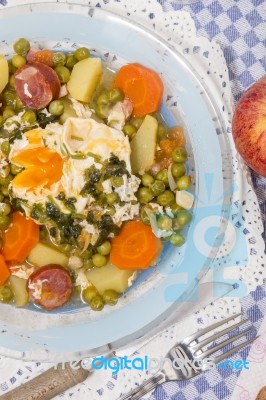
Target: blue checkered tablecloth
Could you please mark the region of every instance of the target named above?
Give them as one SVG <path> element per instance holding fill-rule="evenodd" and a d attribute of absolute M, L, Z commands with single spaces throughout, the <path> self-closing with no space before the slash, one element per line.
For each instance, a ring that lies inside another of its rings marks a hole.
<path fill-rule="evenodd" d="M 266 74 L 266 0 L 209 0 L 194 2 L 190 4 L 180 4 L 180 1 L 158 0 L 166 12 L 170 10 L 182 10 L 189 11 L 194 20 L 199 36 L 205 36 L 218 42 L 223 50 L 228 67 L 231 86 L 235 101 L 239 99 L 242 93 L 254 82 Z M 240 371 L 224 370 L 217 368 L 189 381 L 177 383 L 167 383 L 158 387 L 149 400 L 233 400 L 232 393 Z M 258 330 L 266 311 L 266 283 L 241 301 L 245 314 Z M 252 176 L 254 185 L 259 201 L 265 228 L 266 228 L 266 179 L 253 173 Z M 237 358 L 247 359 L 248 347 L 238 353 Z M 266 370 L 265 372 L 265 386 L 266 384 Z M 266 233 L 263 238 L 266 239 Z"/>

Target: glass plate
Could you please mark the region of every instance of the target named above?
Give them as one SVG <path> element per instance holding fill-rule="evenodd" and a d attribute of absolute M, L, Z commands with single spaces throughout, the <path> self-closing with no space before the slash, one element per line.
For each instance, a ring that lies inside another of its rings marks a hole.
<path fill-rule="evenodd" d="M 199 78 L 192 65 L 188 64 L 182 55 L 172 49 L 158 37 L 141 27 L 119 16 L 98 8 L 78 5 L 51 3 L 40 3 L 9 8 L 1 10 L 0 17 L 1 30 L 3 39 L 0 45 L 0 52 L 8 56 L 13 52 L 12 43 L 22 36 L 43 46 L 59 50 L 72 50 L 78 46 L 85 45 L 91 49 L 93 54 L 101 57 L 106 66 L 115 69 L 128 62 L 139 62 L 159 72 L 163 78 L 165 86 L 162 114 L 169 126 L 180 124 L 185 128 L 189 158 L 190 173 L 193 178 L 193 190 L 195 194 L 195 202 L 192 221 L 186 234 L 186 244 L 180 248 L 166 246 L 158 264 L 141 274 L 137 281 L 120 299 L 116 307 L 107 307 L 101 312 L 94 312 L 85 307 L 70 306 L 49 314 L 39 311 L 35 308 L 19 309 L 11 305 L 0 305 L 1 354 L 25 360 L 61 361 L 66 359 L 103 354 L 111 348 L 116 349 L 133 342 L 139 338 L 147 337 L 159 329 L 163 321 L 176 310 L 210 266 L 221 243 L 231 203 L 230 193 L 231 179 L 231 160 L 230 147 L 227 143 L 222 118 L 209 90 Z"/>

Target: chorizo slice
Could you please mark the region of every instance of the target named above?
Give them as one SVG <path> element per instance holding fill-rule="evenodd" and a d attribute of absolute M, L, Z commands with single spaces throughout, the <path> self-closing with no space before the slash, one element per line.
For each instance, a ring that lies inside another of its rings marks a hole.
<path fill-rule="evenodd" d="M 61 266 L 56 264 L 48 264 L 38 269 L 31 274 L 28 280 L 27 285 L 30 300 L 34 302 L 38 306 L 45 310 L 49 311 L 58 308 L 62 306 L 70 299 L 72 292 L 72 281 L 69 272 Z"/>
<path fill-rule="evenodd" d="M 37 62 L 33 62 L 24 65 L 15 72 L 14 79 L 14 83 L 15 89 L 22 103 L 28 107 L 34 109 L 40 109 L 44 108 L 54 99 L 58 97 L 61 85 L 58 77 L 55 71 L 50 67 L 44 64 Z"/>

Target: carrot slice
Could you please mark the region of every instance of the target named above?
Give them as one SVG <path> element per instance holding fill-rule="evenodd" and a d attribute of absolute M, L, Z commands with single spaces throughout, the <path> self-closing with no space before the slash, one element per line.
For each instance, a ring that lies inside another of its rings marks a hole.
<path fill-rule="evenodd" d="M 110 262 L 120 269 L 147 269 L 155 259 L 158 253 L 158 241 L 150 227 L 145 225 L 140 221 L 129 221 L 124 224 L 119 235 L 112 240 L 112 246 L 110 256 Z"/>
<path fill-rule="evenodd" d="M 159 75 L 154 71 L 138 63 L 133 63 L 124 66 L 119 70 L 115 78 L 113 86 L 121 89 L 127 98 L 132 102 L 133 108 L 133 115 L 137 117 L 141 117 L 147 114 L 158 111 L 162 100 L 163 90 L 163 84 Z"/>
<path fill-rule="evenodd" d="M 7 266 L 3 256 L 0 253 L 0 286 L 3 285 L 10 275 L 10 272 Z"/>
<path fill-rule="evenodd" d="M 3 239 L 3 245 L 2 252 L 4 257 L 6 261 L 11 261 L 22 262 L 28 255 L 33 247 L 38 243 L 39 239 L 39 226 L 32 220 L 28 219 L 18 212 L 14 212 L 12 222 L 10 226 L 4 234 Z"/>

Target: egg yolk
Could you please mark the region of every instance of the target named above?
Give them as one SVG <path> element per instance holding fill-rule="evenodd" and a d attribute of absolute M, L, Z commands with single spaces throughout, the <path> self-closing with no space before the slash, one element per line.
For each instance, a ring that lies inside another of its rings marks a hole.
<path fill-rule="evenodd" d="M 59 154 L 45 147 L 29 148 L 22 151 L 12 158 L 12 163 L 14 163 L 25 168 L 25 169 L 14 178 L 12 182 L 13 186 L 17 188 L 22 188 L 33 189 L 40 186 L 48 188 L 53 184 L 57 182 L 61 179 L 63 166 L 64 161 Z"/>

